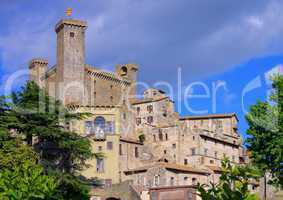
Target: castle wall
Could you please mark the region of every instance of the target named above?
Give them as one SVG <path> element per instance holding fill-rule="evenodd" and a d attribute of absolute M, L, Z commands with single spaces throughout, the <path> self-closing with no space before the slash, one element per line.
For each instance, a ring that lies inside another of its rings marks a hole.
<path fill-rule="evenodd" d="M 81 172 L 88 178 L 98 177 L 108 184 L 117 183 L 127 180 L 133 180 L 134 184 L 146 187 L 152 187 L 156 186 L 155 176 L 159 175 L 158 186 L 193 185 L 198 183 L 218 182 L 220 175 L 211 171 L 211 175 L 180 170 L 180 165 L 186 167 L 191 166 L 198 169 L 210 167 L 220 167 L 222 158 L 226 156 L 235 164 L 246 162 L 246 155 L 242 146 L 242 141 L 237 132 L 237 117 L 233 114 L 198 116 L 191 116 L 180 119 L 174 108 L 174 104 L 163 91 L 152 88 L 145 90 L 143 99 L 136 99 L 136 87 L 138 67 L 134 64 L 118 64 L 114 72 L 108 72 L 85 64 L 85 31 L 87 26 L 83 21 L 71 20 L 62 20 L 56 25 L 57 41 L 57 64 L 47 71 L 48 62 L 42 59 L 36 59 L 31 62 L 30 69 L 30 79 L 36 81 L 40 87 L 46 88 L 50 96 L 62 101 L 63 105 L 68 105 L 73 112 L 88 112 L 92 115 L 82 121 L 75 121 L 68 125 L 70 129 L 90 139 L 93 153 L 101 153 L 105 156 L 99 159 L 93 158 L 88 161 L 89 167 Z M 125 171 L 141 168 L 150 164 L 154 166 L 149 169 L 145 169 L 134 173 L 126 174 Z M 178 165 L 175 170 L 158 166 L 162 162 Z M 139 137 L 142 133 L 145 137 L 144 143 L 139 142 Z M 102 127 L 96 123 L 102 120 L 106 121 Z"/>

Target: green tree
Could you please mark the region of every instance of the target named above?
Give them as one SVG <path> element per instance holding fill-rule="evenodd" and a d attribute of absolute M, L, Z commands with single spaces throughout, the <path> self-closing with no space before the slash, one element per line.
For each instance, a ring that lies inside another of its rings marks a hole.
<path fill-rule="evenodd" d="M 144 142 L 146 139 L 145 135 L 142 133 L 139 135 L 139 140 L 141 143 L 145 143 Z"/>
<path fill-rule="evenodd" d="M 29 82 L 18 92 L 11 94 L 11 101 L 2 97 L 0 100 L 0 124 L 5 124 L 0 126 L 0 137 L 7 140 L 13 132 L 20 137 L 24 142 L 32 147 L 34 151 L 38 153 L 40 163 L 43 167 L 47 175 L 54 176 L 58 183 L 61 194 L 63 199 L 89 199 L 89 189 L 87 181 L 81 180 L 79 171 L 86 167 L 86 160 L 95 156 L 91 151 L 91 145 L 89 140 L 74 132 L 70 131 L 68 127 L 71 122 L 75 120 L 81 120 L 90 114 L 84 113 L 79 114 L 69 112 L 62 104 L 49 96 L 33 82 Z"/>
<path fill-rule="evenodd" d="M 283 119 L 283 76 L 278 75 L 272 78 L 273 82 L 272 86 L 273 90 L 270 96 L 270 101 L 259 101 L 254 105 L 250 107 L 250 110 L 246 117 L 249 127 L 246 133 L 250 136 L 247 140 L 247 145 L 248 149 L 251 153 L 251 158 L 253 163 L 257 165 L 262 171 L 264 173 L 271 173 L 272 177 L 271 183 L 278 186 L 283 186 Z"/>
<path fill-rule="evenodd" d="M 8 200 L 12 199 L 19 200 L 17 199 L 35 200 L 46 199 L 44 200 L 58 199 L 58 192 L 57 188 L 58 186 L 56 181 L 54 177 L 48 176 L 44 174 L 43 169 L 40 165 L 33 163 L 29 161 L 25 161 L 23 164 L 12 168 L 7 168 L 3 170 L 0 170 L 0 198 L 4 200 Z"/>
<path fill-rule="evenodd" d="M 258 178 L 259 174 L 258 170 L 249 166 L 232 166 L 228 159 L 224 159 L 222 162 L 222 171 L 219 183 L 217 184 L 210 183 L 210 185 L 202 185 L 198 184 L 197 188 L 200 197 L 204 200 L 240 200 L 238 199 L 245 200 L 257 200 L 256 195 L 249 193 L 248 188 L 248 184 L 250 180 Z"/>
<path fill-rule="evenodd" d="M 35 151 L 29 146 L 22 144 L 21 138 L 14 137 L 10 136 L 5 138 L 8 140 L 1 140 L 0 157 L 0 199 L 6 200 L 11 199 L 25 199 L 29 200 L 50 199 L 60 199 L 58 195 L 58 187 L 57 182 L 54 177 L 50 176 L 44 174 L 43 168 L 41 165 L 37 164 L 39 160 L 39 157 Z"/>

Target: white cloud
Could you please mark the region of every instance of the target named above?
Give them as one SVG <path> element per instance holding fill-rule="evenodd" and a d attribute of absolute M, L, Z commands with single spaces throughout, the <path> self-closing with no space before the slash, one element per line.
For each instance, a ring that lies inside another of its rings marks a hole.
<path fill-rule="evenodd" d="M 10 17 L 6 35 L 0 32 L 0 47 L 4 53 L 4 65 L 7 71 L 11 72 L 17 69 L 26 67 L 29 60 L 34 57 L 47 57 L 51 64 L 55 64 L 56 48 L 56 35 L 54 31 L 54 25 L 64 14 L 64 9 L 70 6 L 73 8 L 74 17 L 88 21 L 89 26 L 86 35 L 87 63 L 94 65 L 106 66 L 109 70 L 115 64 L 121 62 L 134 62 L 141 65 L 141 77 L 146 81 L 155 79 L 164 80 L 172 80 L 172 74 L 176 74 L 176 66 L 183 66 L 183 73 L 187 81 L 206 77 L 216 73 L 220 73 L 243 61 L 252 57 L 275 53 L 281 53 L 283 49 L 282 43 L 283 27 L 282 1 L 273 0 L 253 2 L 249 1 L 233 2 L 224 0 L 214 1 L 183 0 L 173 1 L 169 0 L 157 1 L 148 0 L 138 1 L 127 0 L 115 1 L 92 0 L 88 1 L 46 4 L 44 8 L 37 0 L 33 4 L 39 12 L 28 12 L 17 5 L 21 10 L 21 14 Z"/>
<path fill-rule="evenodd" d="M 262 28 L 264 24 L 263 19 L 262 21 L 259 17 L 253 16 L 251 16 L 247 18 L 247 23 L 252 27 L 257 29 L 261 29 Z"/>

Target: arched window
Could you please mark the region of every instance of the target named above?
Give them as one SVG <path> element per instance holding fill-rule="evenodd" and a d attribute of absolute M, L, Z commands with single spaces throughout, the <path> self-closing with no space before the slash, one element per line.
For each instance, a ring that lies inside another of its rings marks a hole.
<path fill-rule="evenodd" d="M 196 178 L 192 178 L 192 185 L 196 185 L 197 183 L 197 179 Z"/>
<path fill-rule="evenodd" d="M 174 177 L 171 177 L 170 180 L 170 186 L 174 186 L 175 182 L 175 181 Z"/>
<path fill-rule="evenodd" d="M 99 116 L 95 118 L 94 123 L 96 127 L 105 127 L 105 118 L 101 116 Z"/>
<path fill-rule="evenodd" d="M 97 117 L 96 117 L 94 121 L 95 133 L 96 137 L 104 137 L 105 133 L 105 128 L 106 122 L 104 117 L 100 116 L 99 116 Z"/>
<path fill-rule="evenodd" d="M 122 71 L 121 75 L 127 75 L 128 70 L 126 66 L 122 66 L 124 67 L 121 67 L 121 73 Z"/>

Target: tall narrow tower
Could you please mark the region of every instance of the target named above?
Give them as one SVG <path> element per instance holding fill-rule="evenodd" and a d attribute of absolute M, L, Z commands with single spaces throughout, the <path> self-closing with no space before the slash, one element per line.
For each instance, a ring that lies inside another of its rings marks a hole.
<path fill-rule="evenodd" d="M 57 35 L 57 53 L 56 76 L 56 95 L 57 99 L 61 100 L 63 104 L 82 104 L 84 97 L 84 85 L 85 45 L 85 31 L 87 27 L 86 22 L 77 20 L 70 19 L 66 19 L 58 22 L 55 28 Z"/>

